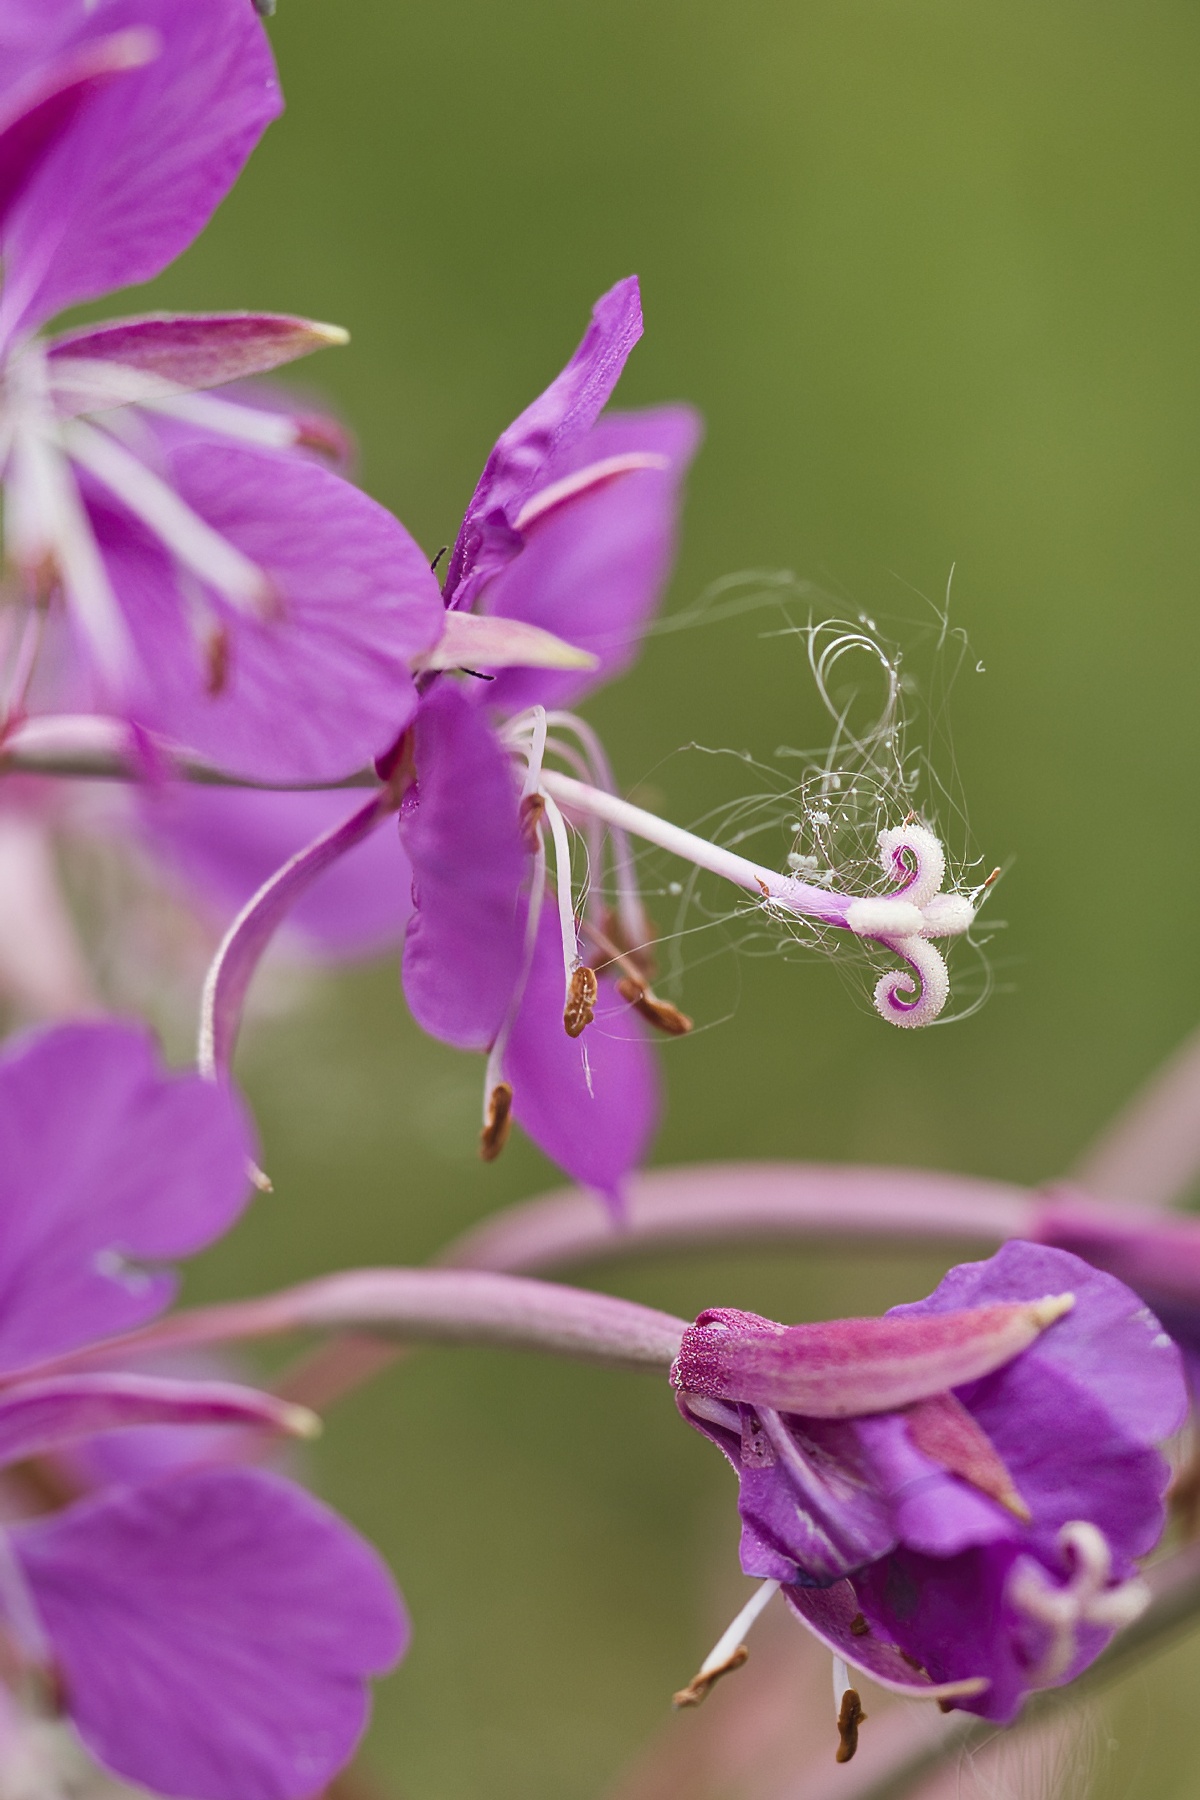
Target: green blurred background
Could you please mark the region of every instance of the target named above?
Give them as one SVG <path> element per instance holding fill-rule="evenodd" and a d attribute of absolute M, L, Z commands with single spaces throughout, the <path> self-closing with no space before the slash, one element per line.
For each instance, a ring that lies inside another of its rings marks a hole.
<path fill-rule="evenodd" d="M 660 1162 L 738 1156 L 899 1160 L 1035 1181 L 1062 1171 L 1112 1109 L 1196 1021 L 1199 943 L 1187 931 L 1200 881 L 1194 793 L 1200 759 L 1197 278 L 1200 16 L 1191 3 L 963 5 L 962 0 L 574 0 L 447 0 L 421 8 L 368 0 L 284 0 L 271 29 L 290 106 L 202 242 L 149 292 L 155 305 L 293 309 L 346 324 L 354 342 L 303 372 L 343 409 L 361 438 L 365 482 L 432 551 L 449 539 L 492 439 L 562 365 L 598 292 L 632 269 L 642 276 L 647 329 L 620 389 L 624 404 L 691 399 L 708 420 L 669 607 L 689 606 L 712 580 L 746 569 L 790 568 L 904 635 L 953 580 L 952 615 L 973 646 L 952 701 L 953 777 L 987 866 L 1014 858 L 996 901 L 1010 927 L 996 950 L 1000 993 L 965 1023 L 910 1036 L 884 1027 L 829 967 L 724 956 L 692 970 L 681 999 L 711 1029 L 665 1048 L 670 1108 L 654 1154 Z M 580 1800 L 600 1793 L 653 1729 L 738 1596 L 732 1481 L 652 1383 L 509 1358 L 440 1352 L 393 1372 L 334 1416 L 314 1465 L 319 1484 L 386 1548 L 416 1616 L 411 1658 L 381 1689 L 367 1760 L 389 1792 L 419 1800 Z M 193 1296 L 246 1291 L 359 1261 L 416 1260 L 489 1209 L 555 1185 L 555 1173 L 523 1142 L 486 1170 L 474 1158 L 480 1066 L 422 1039 L 405 1020 L 391 963 L 315 985 L 297 1013 L 257 1021 L 241 1057 L 277 1192 L 188 1278 Z M 756 753 L 815 740 L 821 725 L 799 647 L 762 636 L 777 620 L 753 615 L 652 640 L 636 672 L 590 705 L 624 784 L 649 782 L 678 821 L 703 814 L 713 795 L 711 760 L 675 752 L 694 739 Z M 773 1257 L 654 1265 L 605 1279 L 685 1313 L 718 1301 L 794 1318 L 880 1306 L 927 1289 L 936 1267 Z M 1200 1653 L 1183 1647 L 1111 1702 L 1095 1792 L 1194 1795 L 1200 1718 L 1186 1701 Z"/>

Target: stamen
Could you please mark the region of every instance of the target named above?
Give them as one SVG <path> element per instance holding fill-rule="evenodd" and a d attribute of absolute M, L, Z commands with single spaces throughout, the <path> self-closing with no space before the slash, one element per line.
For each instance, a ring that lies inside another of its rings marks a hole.
<path fill-rule="evenodd" d="M 648 987 L 632 978 L 622 976 L 615 985 L 621 997 L 654 1027 L 670 1036 L 686 1036 L 693 1028 L 693 1020 L 673 1005 L 654 996 Z"/>
<path fill-rule="evenodd" d="M 701 1703 L 717 1680 L 743 1665 L 749 1657 L 748 1648 L 742 1640 L 781 1585 L 778 1580 L 766 1580 L 733 1620 L 688 1685 L 674 1694 L 672 1704 L 677 1709 L 693 1707 Z"/>
<path fill-rule="evenodd" d="M 833 1685 L 839 1743 L 835 1759 L 840 1765 L 849 1762 L 857 1752 L 859 1727 L 866 1719 L 858 1690 L 851 1685 L 848 1666 L 842 1657 L 835 1655 L 833 1659 Z"/>
<path fill-rule="evenodd" d="M 63 438 L 68 453 L 99 480 L 116 498 L 158 538 L 174 558 L 239 609 L 264 619 L 278 610 L 278 599 L 265 573 L 181 500 L 177 493 L 109 434 L 76 419 L 63 428 Z"/>
<path fill-rule="evenodd" d="M 540 826 L 546 810 L 544 797 L 539 793 L 529 793 L 521 799 L 519 809 L 519 826 L 523 841 L 530 854 L 536 853 L 540 842 Z"/>
<path fill-rule="evenodd" d="M 587 1026 L 593 1022 L 598 994 L 598 982 L 594 969 L 581 963 L 571 974 L 564 1013 L 564 1026 L 568 1036 L 578 1038 Z"/>
<path fill-rule="evenodd" d="M 609 822 L 609 832 L 620 934 L 628 950 L 633 953 L 652 942 L 655 934 L 642 905 L 630 843 L 625 831 Z M 610 793 L 616 793 L 615 781 L 602 740 L 587 722 L 570 712 L 554 711 L 548 715 L 549 723 L 557 729 L 568 729 L 579 744 L 590 767 L 594 784 Z M 648 978 L 653 972 L 648 966 L 643 972 Z"/>
<path fill-rule="evenodd" d="M 488 1094 L 484 1125 L 480 1135 L 480 1158 L 486 1162 L 492 1162 L 499 1156 L 507 1141 L 511 1127 L 511 1114 L 513 1091 L 509 1083 L 501 1081 L 491 1088 Z"/>
<path fill-rule="evenodd" d="M 546 816 L 554 843 L 555 855 L 555 885 L 564 964 L 565 993 L 564 1006 L 567 1013 L 571 1010 L 573 985 L 581 961 L 578 943 L 572 891 L 570 848 L 568 829 L 560 809 L 552 799 L 543 793 Z M 584 1019 L 578 1028 L 581 1032 L 588 1020 Z"/>

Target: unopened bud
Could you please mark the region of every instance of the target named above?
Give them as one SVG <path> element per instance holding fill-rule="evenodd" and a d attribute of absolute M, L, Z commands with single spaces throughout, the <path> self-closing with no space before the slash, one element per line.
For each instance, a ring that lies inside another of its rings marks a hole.
<path fill-rule="evenodd" d="M 581 965 L 573 971 L 568 990 L 563 1019 L 565 1029 L 569 1037 L 577 1038 L 594 1019 L 596 1002 L 598 994 L 598 983 L 595 971 L 585 965 Z"/>
<path fill-rule="evenodd" d="M 486 1162 L 494 1161 L 500 1154 L 509 1136 L 513 1095 L 512 1086 L 506 1082 L 500 1082 L 492 1089 L 488 1099 L 485 1122 L 480 1137 L 480 1158 Z"/>

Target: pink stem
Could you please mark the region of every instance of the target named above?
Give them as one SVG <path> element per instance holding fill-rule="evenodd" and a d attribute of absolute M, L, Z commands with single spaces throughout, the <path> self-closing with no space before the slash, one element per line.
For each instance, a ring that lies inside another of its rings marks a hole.
<path fill-rule="evenodd" d="M 1167 1206 L 1183 1200 L 1200 1175 L 1200 1030 L 1190 1035 L 1103 1131 L 1072 1171 L 1072 1179 L 1093 1195 L 1114 1200 Z"/>
<path fill-rule="evenodd" d="M 629 1178 L 627 1219 L 616 1231 L 590 1195 L 568 1189 L 503 1210 L 452 1242 L 437 1258 L 441 1264 L 531 1273 L 670 1249 L 702 1249 L 716 1244 L 788 1242 L 850 1244 L 870 1239 L 872 1246 L 993 1248 L 1009 1238 L 1032 1234 L 1036 1200 L 1030 1191 L 998 1182 L 918 1170 L 788 1163 L 719 1163 L 647 1171 Z"/>
<path fill-rule="evenodd" d="M 678 1352 L 686 1321 L 614 1296 L 487 1272 L 440 1269 L 365 1269 L 325 1277 L 260 1298 L 180 1312 L 131 1333 L 71 1352 L 0 1382 L 0 1387 L 99 1362 L 109 1365 L 139 1354 L 253 1340 L 312 1329 L 381 1334 L 401 1340 L 541 1351 L 608 1366 L 665 1374 Z"/>

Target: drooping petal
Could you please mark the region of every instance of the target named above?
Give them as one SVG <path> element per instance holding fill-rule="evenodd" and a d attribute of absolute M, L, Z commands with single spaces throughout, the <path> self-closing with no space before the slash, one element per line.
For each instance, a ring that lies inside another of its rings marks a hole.
<path fill-rule="evenodd" d="M 197 1800 L 299 1800 L 320 1791 L 350 1755 L 366 1718 L 365 1678 L 393 1665 L 407 1645 L 408 1625 L 388 1573 L 375 1552 L 332 1513 L 298 1488 L 258 1471 L 222 1469 L 188 1473 L 101 1496 L 14 1532 L 14 1546 L 64 1677 L 70 1715 L 89 1750 L 111 1771 L 161 1794 Z"/>
<path fill-rule="evenodd" d="M 1129 1288 L 1064 1251 L 1012 1241 L 989 1261 L 954 1268 L 929 1299 L 893 1310 L 889 1318 L 947 1317 L 951 1310 L 1031 1298 L 1045 1282 L 1070 1285 L 1077 1305 L 1018 1359 L 956 1391 L 992 1442 L 1033 1515 L 1032 1538 L 1051 1557 L 1059 1530 L 1072 1520 L 1089 1520 L 1107 1536 L 1122 1574 L 1133 1558 L 1148 1553 L 1161 1535 L 1167 1465 L 1155 1447 L 1177 1430 L 1186 1413 L 1187 1398 L 1178 1351 L 1156 1319 Z"/>
<path fill-rule="evenodd" d="M 913 1664 L 897 1645 L 875 1631 L 861 1629 L 864 1622 L 858 1596 L 850 1582 L 844 1581 L 825 1589 L 785 1586 L 783 1590 L 787 1602 L 813 1633 L 835 1653 L 853 1666 L 861 1669 L 880 1685 L 905 1697 L 935 1700 L 979 1695 L 989 1686 L 986 1674 L 943 1681 L 932 1679 Z"/>
<path fill-rule="evenodd" d="M 204 4 L 181 6 L 174 0 L 115 0 L 84 12 L 72 48 L 130 26 L 144 27 L 157 34 L 162 49 L 151 65 L 126 75 L 80 114 L 13 210 L 3 240 L 7 284 L 18 298 L 19 316 L 7 323 L 36 324 L 69 305 L 151 278 L 186 247 L 229 189 L 265 126 L 280 110 L 281 100 L 266 36 L 252 9 L 241 0 L 204 0 Z"/>
<path fill-rule="evenodd" d="M 523 504 L 546 474 L 591 427 L 612 393 L 627 358 L 643 329 L 637 277 L 630 277 L 618 283 L 596 302 L 587 332 L 570 361 L 552 383 L 502 434 L 489 456 L 467 511 L 448 568 L 445 588 L 446 604 L 468 611 L 483 585 L 521 548 L 515 522 Z"/>
<path fill-rule="evenodd" d="M 815 1418 L 835 1419 L 889 1411 L 983 1375 L 1015 1358 L 1069 1310 L 1071 1296 L 1061 1294 L 925 1313 L 918 1307 L 896 1309 L 884 1317 L 785 1326 L 727 1308 L 702 1313 L 686 1337 L 673 1379 L 679 1388 L 703 1395 L 773 1407 Z"/>
<path fill-rule="evenodd" d="M 251 1126 L 237 1097 L 190 1074 L 174 1075 L 163 1070 L 148 1031 L 121 1023 L 62 1026 L 15 1042 L 0 1059 L 0 1367 L 9 1369 L 139 1323 L 161 1310 L 175 1290 L 171 1276 L 130 1266 L 130 1259 L 156 1261 L 192 1253 L 232 1224 L 248 1198 L 247 1162 L 256 1151 Z"/>
<path fill-rule="evenodd" d="M 617 1214 L 621 1209 L 622 1182 L 647 1152 L 658 1117 L 657 1065 L 645 1025 L 601 977 L 594 1021 L 579 1038 L 568 1038 L 563 1026 L 563 959 L 557 919 L 549 906 L 542 914 L 534 957 L 524 997 L 503 1058 L 504 1072 L 513 1089 L 513 1110 L 518 1122 L 544 1153 L 578 1181 L 598 1191 Z"/>
<path fill-rule="evenodd" d="M 263 884 L 241 910 L 225 934 L 207 974 L 201 1002 L 198 1065 L 206 1077 L 224 1076 L 228 1072 L 240 1027 L 245 1000 L 253 976 L 272 939 L 313 884 L 378 829 L 394 804 L 382 789 L 349 816 L 296 853 Z"/>
<path fill-rule="evenodd" d="M 318 1423 L 312 1414 L 255 1389 L 225 1382 L 182 1381 L 123 1373 L 62 1375 L 19 1383 L 0 1394 L 0 1464 L 7 1465 L 84 1438 L 137 1426 L 188 1426 L 243 1425 L 310 1436 Z"/>
<path fill-rule="evenodd" d="M 535 624 L 594 654 L 598 661 L 592 673 L 514 668 L 503 673 L 480 699 L 508 714 L 534 703 L 561 707 L 625 669 L 635 659 L 645 627 L 660 602 L 674 557 L 683 478 L 699 442 L 701 427 L 696 414 L 686 407 L 676 406 L 638 413 L 606 415 L 546 472 L 556 481 L 588 465 L 602 466 L 628 452 L 654 452 L 664 465 L 623 474 L 558 507 L 527 529 L 522 551 L 492 582 L 480 602 L 487 612 Z"/>
<path fill-rule="evenodd" d="M 481 716 L 451 684 L 440 681 L 423 702 L 414 729 L 417 785 L 402 805 L 399 836 L 412 864 L 414 911 L 406 935 L 402 972 L 405 996 L 417 1022 L 432 1035 L 464 1049 L 487 1049 L 500 1030 L 522 970 L 524 931 L 519 898 L 530 860 L 520 835 L 517 786 L 510 762 Z"/>
<path fill-rule="evenodd" d="M 180 877 L 195 901 L 220 924 L 227 923 L 262 885 L 294 855 L 345 818 L 352 801 L 346 791 L 289 793 L 219 788 L 179 782 L 144 788 L 138 795 L 139 819 L 151 849 Z M 332 958 L 367 957 L 400 944 L 411 909 L 411 872 L 394 827 L 373 832 L 329 868 L 293 906 L 287 922 L 304 951 Z"/>
<path fill-rule="evenodd" d="M 308 459 L 201 440 L 178 444 L 169 456 L 169 472 L 180 500 L 243 559 L 265 575 L 275 602 L 268 616 L 256 616 L 207 588 L 209 625 L 224 636 L 215 683 L 210 644 L 188 598 L 195 578 L 179 571 L 147 530 L 91 489 L 89 505 L 139 659 L 140 675 L 128 705 L 136 722 L 204 753 L 231 774 L 267 780 L 338 780 L 360 768 L 392 744 L 417 704 L 408 663 L 437 637 L 443 615 L 437 585 L 418 546 L 392 516 L 358 490 Z"/>
<path fill-rule="evenodd" d="M 289 315 L 244 313 L 216 314 L 151 314 L 79 328 L 57 337 L 46 349 L 51 383 L 58 383 L 74 364 L 111 365 L 117 378 L 122 370 L 136 371 L 142 383 L 131 397 L 144 400 L 157 393 L 164 396 L 217 386 L 261 374 L 323 348 L 346 343 L 348 335 L 340 328 Z"/>

